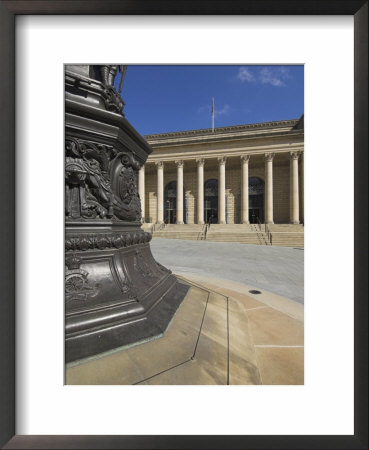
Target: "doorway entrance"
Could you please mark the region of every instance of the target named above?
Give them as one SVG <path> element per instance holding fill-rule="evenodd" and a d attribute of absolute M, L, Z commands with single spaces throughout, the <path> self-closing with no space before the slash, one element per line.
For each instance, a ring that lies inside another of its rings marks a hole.
<path fill-rule="evenodd" d="M 251 224 L 264 223 L 264 181 L 257 177 L 249 177 L 249 220 Z"/>
<path fill-rule="evenodd" d="M 218 223 L 218 180 L 214 179 L 210 179 L 205 182 L 204 189 L 204 218 L 206 223 Z"/>
<path fill-rule="evenodd" d="M 172 181 L 167 184 L 164 191 L 164 222 L 167 224 L 175 224 L 177 220 L 177 181 Z M 187 209 L 184 190 L 183 191 L 184 213 Z M 184 223 L 186 223 L 186 214 L 184 214 L 184 219 Z"/>

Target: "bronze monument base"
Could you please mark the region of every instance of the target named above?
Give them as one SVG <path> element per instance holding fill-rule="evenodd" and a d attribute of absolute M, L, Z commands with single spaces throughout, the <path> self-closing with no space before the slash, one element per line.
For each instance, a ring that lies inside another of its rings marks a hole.
<path fill-rule="evenodd" d="M 65 205 L 66 222 L 65 249 L 65 353 L 67 362 L 72 361 L 152 338 L 163 334 L 188 289 L 186 285 L 177 281 L 170 271 L 155 261 L 151 253 L 149 243 L 151 235 L 141 229 L 141 201 L 137 192 L 137 174 L 152 150 L 148 143 L 127 121 L 121 111 L 125 103 L 112 85 L 117 66 L 67 66 L 66 74 L 65 129 L 65 172 L 66 182 Z"/>

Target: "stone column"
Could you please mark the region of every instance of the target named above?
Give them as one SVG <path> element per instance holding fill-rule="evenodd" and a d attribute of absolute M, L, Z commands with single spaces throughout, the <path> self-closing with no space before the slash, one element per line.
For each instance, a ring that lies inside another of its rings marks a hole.
<path fill-rule="evenodd" d="M 176 223 L 178 224 L 182 224 L 184 223 L 183 218 L 183 168 L 184 164 L 182 160 L 178 160 L 180 161 L 174 161 L 177 166 L 177 194 L 176 215 L 177 218 Z"/>
<path fill-rule="evenodd" d="M 299 152 L 290 152 L 290 224 L 299 224 L 299 187 L 298 166 Z"/>
<path fill-rule="evenodd" d="M 241 190 L 241 222 L 244 224 L 249 224 L 249 175 L 248 177 L 250 155 L 241 155 L 242 168 L 242 172 L 241 181 L 242 185 Z"/>
<path fill-rule="evenodd" d="M 219 166 L 219 170 L 218 193 L 218 223 L 221 224 L 226 224 L 225 203 L 225 169 L 226 157 L 219 157 L 218 160 Z"/>
<path fill-rule="evenodd" d="M 204 163 L 205 163 L 204 159 L 200 159 L 202 158 L 196 160 L 197 164 L 198 186 L 197 210 L 198 225 L 199 224 L 204 224 Z"/>
<path fill-rule="evenodd" d="M 273 217 L 273 163 L 274 153 L 265 153 L 265 181 L 266 179 L 265 188 L 265 224 L 274 224 Z"/>
<path fill-rule="evenodd" d="M 138 191 L 141 203 L 141 208 L 142 220 L 144 223 L 145 217 L 145 166 L 143 165 L 139 171 L 138 176 Z"/>
<path fill-rule="evenodd" d="M 156 163 L 157 167 L 157 223 L 161 223 L 160 224 L 164 222 L 164 162 L 160 161 Z"/>

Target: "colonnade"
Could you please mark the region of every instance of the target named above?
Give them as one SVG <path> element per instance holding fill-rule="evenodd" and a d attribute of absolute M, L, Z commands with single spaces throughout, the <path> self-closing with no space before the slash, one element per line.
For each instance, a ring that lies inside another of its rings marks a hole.
<path fill-rule="evenodd" d="M 289 152 L 290 164 L 290 223 L 299 224 L 300 207 L 299 202 L 299 159 L 302 152 Z M 269 152 L 264 154 L 265 164 L 265 224 L 274 224 L 273 215 L 273 162 L 275 154 Z M 241 221 L 245 224 L 249 224 L 249 168 L 250 154 L 245 154 L 240 156 L 241 162 Z M 218 183 L 218 223 L 225 224 L 226 220 L 226 157 L 218 157 L 218 170 L 219 174 Z M 197 185 L 198 189 L 197 206 L 197 210 L 198 224 L 204 224 L 204 174 L 205 158 L 196 159 L 197 167 Z M 164 161 L 159 161 L 155 163 L 157 168 L 157 223 L 164 223 Z M 176 215 L 178 224 L 183 224 L 184 201 L 183 194 L 183 178 L 184 160 L 177 160 L 175 163 L 177 167 L 177 202 L 176 207 L 177 211 Z M 145 207 L 143 199 L 145 198 L 145 168 L 144 166 L 139 170 L 138 181 L 138 190 L 141 201 L 142 217 L 145 217 Z"/>

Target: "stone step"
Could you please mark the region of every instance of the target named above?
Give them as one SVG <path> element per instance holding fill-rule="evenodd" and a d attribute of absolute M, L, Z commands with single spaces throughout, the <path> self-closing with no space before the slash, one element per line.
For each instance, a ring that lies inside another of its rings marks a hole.
<path fill-rule="evenodd" d="M 216 229 L 218 230 L 223 229 L 227 230 L 231 229 L 250 230 L 252 226 L 253 225 L 247 224 L 211 224 L 210 227 L 210 229 Z"/>
<path fill-rule="evenodd" d="M 272 237 L 272 245 L 277 246 L 296 247 L 303 248 L 304 246 L 304 233 L 300 232 L 273 232 L 271 233 Z"/>
<path fill-rule="evenodd" d="M 271 232 L 283 232 L 287 231 L 290 232 L 303 232 L 304 230 L 304 225 L 300 224 L 271 224 L 267 226 Z"/>
<path fill-rule="evenodd" d="M 267 245 L 269 244 L 266 236 L 260 233 L 247 232 L 243 233 L 217 233 L 208 233 L 206 237 L 206 241 L 229 242 L 233 242 L 254 244 Z"/>
<path fill-rule="evenodd" d="M 270 245 L 267 234 L 259 230 L 259 226 L 255 224 L 211 224 L 207 231 L 206 238 L 207 241 L 244 243 L 260 245 Z M 295 247 L 304 248 L 304 229 L 303 225 L 286 224 L 268 225 L 271 232 L 272 245 L 278 246 Z M 153 232 L 153 236 L 159 238 L 193 240 L 205 240 L 204 229 L 204 225 L 192 224 L 186 224 L 182 225 L 176 224 L 169 224 L 163 228 Z"/>
<path fill-rule="evenodd" d="M 202 240 L 203 238 L 203 234 L 195 233 L 190 233 L 162 232 L 155 232 L 154 234 L 153 232 L 153 237 L 158 238 L 174 239 L 193 240 Z"/>
<path fill-rule="evenodd" d="M 183 228 L 190 229 L 203 229 L 204 227 L 204 225 L 196 224 L 166 224 L 165 227 L 165 229 L 185 229 Z"/>

